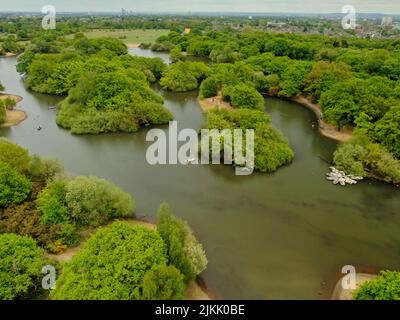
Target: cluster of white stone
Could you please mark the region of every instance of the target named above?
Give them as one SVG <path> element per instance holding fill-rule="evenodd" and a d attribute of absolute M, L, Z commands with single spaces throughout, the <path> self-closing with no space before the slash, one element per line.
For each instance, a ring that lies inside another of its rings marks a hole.
<path fill-rule="evenodd" d="M 346 175 L 344 171 L 340 171 L 334 167 L 330 167 L 331 171 L 330 173 L 327 173 L 327 180 L 331 181 L 335 185 L 339 184 L 343 186 L 347 184 L 357 184 L 357 182 L 363 180 L 363 177 L 351 175 Z"/>

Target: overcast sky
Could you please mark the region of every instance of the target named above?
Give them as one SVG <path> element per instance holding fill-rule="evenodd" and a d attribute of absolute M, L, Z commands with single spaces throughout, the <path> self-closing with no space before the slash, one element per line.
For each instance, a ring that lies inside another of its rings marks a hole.
<path fill-rule="evenodd" d="M 340 12 L 343 5 L 351 5 L 355 6 L 358 12 L 382 13 L 395 14 L 400 14 L 400 0 L 0 0 L 0 11 L 41 11 L 41 7 L 48 4 L 54 6 L 57 11 L 93 11 L 97 12 L 102 11 L 119 11 L 123 8 L 137 12 L 186 12 L 190 11 L 195 12 L 291 12 L 314 13 L 333 13 Z"/>

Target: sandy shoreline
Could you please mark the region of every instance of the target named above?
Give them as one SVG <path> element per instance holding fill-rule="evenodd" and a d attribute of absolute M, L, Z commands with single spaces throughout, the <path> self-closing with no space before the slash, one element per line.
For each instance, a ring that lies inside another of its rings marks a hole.
<path fill-rule="evenodd" d="M 129 48 L 137 48 L 141 45 L 140 44 L 132 43 L 128 43 L 125 45 Z"/>
<path fill-rule="evenodd" d="M 288 100 L 292 101 L 305 107 L 314 112 L 315 116 L 316 115 L 319 127 L 319 131 L 322 136 L 326 137 L 339 142 L 345 142 L 349 140 L 352 136 L 352 130 L 342 130 L 340 131 L 335 127 L 325 122 L 322 118 L 323 114 L 321 109 L 319 105 L 313 103 L 309 100 L 302 96 L 291 98 Z M 233 109 L 231 104 L 222 100 L 222 95 L 217 96 L 213 97 L 201 100 L 202 99 L 197 99 L 200 105 L 204 112 L 206 112 L 216 107 L 224 109 Z"/>
<path fill-rule="evenodd" d="M 61 254 L 48 254 L 47 256 L 52 259 L 56 260 L 58 262 L 67 262 L 71 260 L 80 250 L 85 244 L 87 240 L 96 230 L 97 229 L 86 231 L 82 234 L 83 239 L 78 246 L 69 248 Z M 211 296 L 207 292 L 203 284 L 201 279 L 197 280 L 190 283 L 187 289 L 186 296 L 186 300 L 212 300 Z M 154 230 L 156 229 L 156 225 L 152 223 L 146 221 L 133 219 L 120 219 L 120 221 L 127 222 L 130 226 L 135 227 L 139 226 L 147 228 Z M 111 223 L 115 221 L 109 222 Z"/>
<path fill-rule="evenodd" d="M 335 127 L 327 123 L 322 119 L 323 115 L 322 111 L 320 106 L 312 102 L 303 96 L 295 97 L 289 100 L 299 104 L 313 111 L 317 118 L 319 126 L 319 131 L 321 134 L 323 136 L 339 142 L 345 142 L 349 140 L 352 136 L 352 130 L 342 130 L 340 131 Z"/>
<path fill-rule="evenodd" d="M 11 128 L 9 127 L 15 126 L 26 120 L 28 114 L 24 111 L 19 109 L 15 109 L 13 110 L 6 110 L 6 119 L 5 121 L 0 127 L 7 128 Z M 12 98 L 13 99 L 18 103 L 24 99 L 20 96 L 11 94 L 0 94 L 0 99 Z"/>
<path fill-rule="evenodd" d="M 208 98 L 202 100 L 198 98 L 197 100 L 201 107 L 204 113 L 205 112 L 209 111 L 212 109 L 216 107 L 216 108 L 221 109 L 225 109 L 232 110 L 233 106 L 229 103 L 222 100 L 222 97 L 223 96 L 219 95 L 214 97 Z"/>
<path fill-rule="evenodd" d="M 353 295 L 354 291 L 360 287 L 360 286 L 366 282 L 373 280 L 378 276 L 374 274 L 360 273 L 356 273 L 356 289 L 343 289 L 342 285 L 342 281 L 344 277 L 340 278 L 336 285 L 332 295 L 331 300 L 353 300 Z"/>
<path fill-rule="evenodd" d="M 6 53 L 5 54 L 0 56 L 1 57 L 7 58 L 10 57 L 14 57 L 18 55 L 17 53 L 8 52 Z"/>

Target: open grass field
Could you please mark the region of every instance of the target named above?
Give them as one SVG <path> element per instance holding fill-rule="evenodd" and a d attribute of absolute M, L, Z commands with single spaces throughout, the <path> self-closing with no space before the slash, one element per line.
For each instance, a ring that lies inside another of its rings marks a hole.
<path fill-rule="evenodd" d="M 137 29 L 135 30 L 95 30 L 88 32 L 84 33 L 86 37 L 90 38 L 109 37 L 117 38 L 121 40 L 126 44 L 134 44 L 149 43 L 153 43 L 159 37 L 163 35 L 167 35 L 169 32 L 169 30 L 159 30 L 153 29 L 145 30 Z"/>

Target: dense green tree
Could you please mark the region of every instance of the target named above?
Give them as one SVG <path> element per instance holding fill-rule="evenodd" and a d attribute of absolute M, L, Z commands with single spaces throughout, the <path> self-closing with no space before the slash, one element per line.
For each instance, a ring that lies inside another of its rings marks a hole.
<path fill-rule="evenodd" d="M 190 281 L 195 279 L 195 277 L 205 270 L 208 262 L 203 249 L 201 245 L 194 236 L 187 223 L 180 219 L 173 216 L 169 207 L 165 202 L 160 207 L 158 215 L 157 229 L 167 246 L 167 252 L 169 259 L 169 263 L 171 264 L 181 271 L 184 276 L 186 281 Z"/>
<path fill-rule="evenodd" d="M 124 192 L 119 188 L 103 179 L 92 177 L 83 177 L 78 177 L 71 181 L 66 186 L 66 194 L 65 198 L 71 218 L 78 226 L 98 226 L 111 219 L 120 217 L 133 215 L 134 207 L 134 202 L 131 196 Z"/>
<path fill-rule="evenodd" d="M 20 203 L 27 199 L 31 191 L 32 186 L 30 181 L 24 176 L 19 173 L 15 170 L 9 165 L 5 163 L 0 162 L 0 208 L 5 208 L 13 204 Z"/>
<path fill-rule="evenodd" d="M 66 199 L 66 188 L 67 182 L 60 180 L 51 183 L 46 186 L 46 188 L 41 191 L 37 198 L 36 203 L 37 210 L 40 212 L 41 217 L 40 219 L 42 223 L 60 224 L 68 221 L 68 211 Z"/>
<path fill-rule="evenodd" d="M 356 300 L 400 300 L 400 273 L 393 271 L 382 271 L 375 280 L 368 281 L 361 285 L 353 294 L 353 298 Z"/>
<path fill-rule="evenodd" d="M 398 158 L 400 158 L 400 106 L 395 106 L 386 113 L 383 118 L 378 121 L 375 125 L 370 135 L 376 140 L 380 142 L 394 155 Z"/>
<path fill-rule="evenodd" d="M 140 227 L 132 228 L 124 222 L 116 222 L 108 227 L 99 229 L 72 260 L 64 265 L 62 274 L 57 281 L 57 288 L 51 294 L 52 299 L 67 300 L 133 300 L 140 299 L 143 279 L 147 272 L 158 266 L 166 265 L 167 261 L 165 243 L 157 232 Z M 169 280 L 164 278 L 164 282 Z"/>
<path fill-rule="evenodd" d="M 235 108 L 239 108 L 258 109 L 263 110 L 265 106 L 265 102 L 263 97 L 254 87 L 244 84 L 240 84 L 242 85 L 228 86 L 223 88 L 222 95 L 224 100 L 230 102 Z"/>
<path fill-rule="evenodd" d="M 343 63 L 329 62 L 324 61 L 320 61 L 314 65 L 310 73 L 306 76 L 305 83 L 306 87 L 304 91 L 311 94 L 318 99 L 322 93 L 330 89 L 334 85 L 340 81 L 343 81 L 351 78 L 352 74 L 351 70 L 349 66 Z"/>
<path fill-rule="evenodd" d="M 5 52 L 18 53 L 21 49 L 20 45 L 19 45 L 17 40 L 14 35 L 10 35 L 3 41 L 2 46 L 2 48 Z"/>
<path fill-rule="evenodd" d="M 217 95 L 218 95 L 219 83 L 219 82 L 216 78 L 212 77 L 209 77 L 202 82 L 200 86 L 200 90 L 199 97 L 202 99 L 213 97 Z"/>
<path fill-rule="evenodd" d="M 0 138 L 0 162 L 8 164 L 20 173 L 25 174 L 28 172 L 30 160 L 28 150 L 13 143 L 5 138 Z"/>
<path fill-rule="evenodd" d="M 334 162 L 337 168 L 344 171 L 348 174 L 353 174 L 365 177 L 371 176 L 380 178 L 387 182 L 396 184 L 400 182 L 400 161 L 393 158 L 391 154 L 384 149 L 381 145 L 371 142 L 366 136 L 359 133 L 349 141 L 341 145 L 334 153 Z"/>
<path fill-rule="evenodd" d="M 141 300 L 180 300 L 184 299 L 185 291 L 186 287 L 184 281 L 184 277 L 179 270 L 172 266 L 159 265 L 155 267 L 149 271 L 147 271 L 143 278 L 142 283 L 142 287 Z"/>
<path fill-rule="evenodd" d="M 165 72 L 163 76 L 160 81 L 161 86 L 166 89 L 173 91 L 180 92 L 189 91 L 197 89 L 202 80 L 206 78 L 209 72 L 209 67 L 205 63 L 201 62 L 177 62 L 170 66 L 169 70 Z"/>
<path fill-rule="evenodd" d="M 223 109 L 219 110 L 212 110 L 207 113 L 205 128 L 222 130 L 227 129 L 231 130 L 238 129 L 242 129 L 246 138 L 245 129 L 254 129 L 254 150 L 255 156 L 254 165 L 255 169 L 264 172 L 271 172 L 275 171 L 280 167 L 291 162 L 294 156 L 294 153 L 289 146 L 287 141 L 279 131 L 270 125 L 271 118 L 264 112 L 259 110 L 241 109 L 236 109 L 232 111 Z M 224 150 L 224 144 L 221 137 L 221 149 Z"/>
<path fill-rule="evenodd" d="M 24 237 L 13 234 L 0 234 L 0 300 L 29 299 L 37 298 L 42 293 L 41 284 L 41 280 L 43 276 L 41 272 L 42 268 L 49 263 L 45 260 L 43 251 L 37 247 L 35 241 L 28 237 Z"/>

